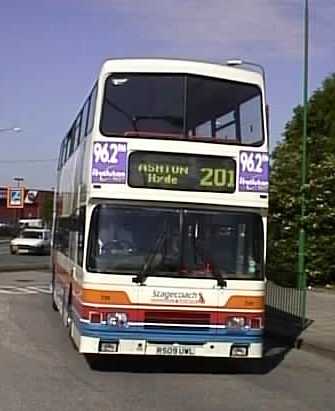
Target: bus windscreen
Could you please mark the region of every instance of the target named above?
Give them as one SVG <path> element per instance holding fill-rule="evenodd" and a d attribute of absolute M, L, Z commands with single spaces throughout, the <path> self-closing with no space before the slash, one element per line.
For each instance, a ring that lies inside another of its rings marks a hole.
<path fill-rule="evenodd" d="M 261 145 L 263 141 L 263 123 L 261 90 L 256 85 L 197 75 L 171 74 L 118 73 L 110 76 L 106 79 L 100 126 L 101 133 L 108 136 L 115 135 L 158 138 L 163 137 L 193 139 L 243 145 Z"/>
<path fill-rule="evenodd" d="M 151 208 L 101 204 L 94 209 L 90 227 L 87 267 L 90 272 L 129 274 L 141 274 L 160 276 L 198 278 L 251 279 L 261 279 L 263 274 L 263 233 L 261 216 L 250 213 L 238 213 L 219 211 L 166 208 Z"/>

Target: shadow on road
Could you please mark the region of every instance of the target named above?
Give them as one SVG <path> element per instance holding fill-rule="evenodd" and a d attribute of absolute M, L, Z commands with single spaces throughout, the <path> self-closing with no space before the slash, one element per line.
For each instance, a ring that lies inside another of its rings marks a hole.
<path fill-rule="evenodd" d="M 94 370 L 102 372 L 119 372 L 142 373 L 147 373 L 210 374 L 266 374 L 270 372 L 279 365 L 292 346 L 273 340 L 267 340 L 265 344 L 264 355 L 263 359 L 239 359 L 186 357 L 137 356 L 95 355 L 85 355 L 86 359 L 90 367 Z"/>
<path fill-rule="evenodd" d="M 303 340 L 301 336 L 304 331 L 313 324 L 313 320 L 306 318 L 298 317 L 284 311 L 270 307 L 266 307 L 266 317 L 265 322 L 266 326 L 265 331 L 269 338 L 273 338 L 279 341 L 283 344 L 300 348 Z"/>

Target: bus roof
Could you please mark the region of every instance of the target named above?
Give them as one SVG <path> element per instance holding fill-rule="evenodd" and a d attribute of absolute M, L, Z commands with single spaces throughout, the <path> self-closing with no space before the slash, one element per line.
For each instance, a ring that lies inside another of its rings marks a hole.
<path fill-rule="evenodd" d="M 263 77 L 261 73 L 243 66 L 234 67 L 218 63 L 178 59 L 156 58 L 124 58 L 122 59 L 108 59 L 103 64 L 100 72 L 101 76 L 105 76 L 113 72 L 132 73 L 144 72 L 149 73 L 167 73 L 190 74 L 208 76 L 229 79 L 233 81 L 251 83 L 259 86 L 263 88 Z"/>

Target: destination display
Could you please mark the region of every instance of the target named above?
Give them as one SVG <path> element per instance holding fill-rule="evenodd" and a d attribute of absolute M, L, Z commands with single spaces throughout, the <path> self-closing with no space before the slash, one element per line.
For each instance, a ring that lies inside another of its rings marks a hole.
<path fill-rule="evenodd" d="M 236 177 L 236 163 L 232 158 L 211 156 L 178 154 L 173 153 L 147 152 L 138 151 L 133 153 L 129 156 L 128 183 L 131 187 L 164 189 L 196 191 L 203 191 L 227 193 L 232 193 L 235 191 Z"/>

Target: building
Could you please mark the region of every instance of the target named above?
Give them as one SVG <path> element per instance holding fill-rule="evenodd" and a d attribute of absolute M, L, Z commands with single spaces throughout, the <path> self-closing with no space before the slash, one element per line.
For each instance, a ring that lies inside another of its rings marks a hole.
<path fill-rule="evenodd" d="M 8 187 L 0 187 L 0 223 L 4 223 L 13 224 L 17 223 L 19 219 L 40 218 L 44 219 L 47 207 L 50 211 L 50 204 L 52 204 L 53 198 L 53 191 L 29 189 L 24 188 L 23 207 L 21 208 L 8 208 L 7 203 Z"/>

